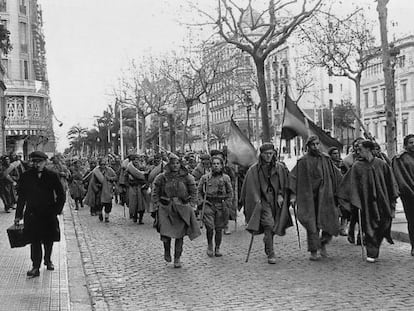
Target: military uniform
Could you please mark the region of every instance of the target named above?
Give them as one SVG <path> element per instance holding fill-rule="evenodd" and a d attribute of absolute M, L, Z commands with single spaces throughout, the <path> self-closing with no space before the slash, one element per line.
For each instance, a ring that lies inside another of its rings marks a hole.
<path fill-rule="evenodd" d="M 232 205 L 233 191 L 230 178 L 227 174 L 221 173 L 209 173 L 202 176 L 198 186 L 198 195 L 199 203 L 204 205 L 204 211 L 202 220 L 206 227 L 207 232 L 208 248 L 207 252 L 209 256 L 212 256 L 212 240 L 215 230 L 215 255 L 219 257 L 221 255 L 219 250 L 222 238 L 222 231 L 227 225 L 229 217 L 229 209 Z M 204 199 L 206 200 L 204 204 Z"/>

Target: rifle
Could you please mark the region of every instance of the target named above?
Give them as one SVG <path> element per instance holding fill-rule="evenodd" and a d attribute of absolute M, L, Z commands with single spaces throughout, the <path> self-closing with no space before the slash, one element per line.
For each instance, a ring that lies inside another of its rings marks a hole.
<path fill-rule="evenodd" d="M 207 179 L 203 186 L 204 195 L 203 198 L 202 208 L 200 216 L 200 229 L 204 228 L 203 227 L 203 220 L 205 209 L 206 202 L 207 198 L 207 185 L 208 179 Z"/>

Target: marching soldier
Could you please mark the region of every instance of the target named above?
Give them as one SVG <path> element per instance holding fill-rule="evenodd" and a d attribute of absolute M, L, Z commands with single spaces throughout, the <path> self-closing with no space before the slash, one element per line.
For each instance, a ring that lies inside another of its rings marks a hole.
<path fill-rule="evenodd" d="M 182 265 L 180 260 L 183 249 L 183 240 L 184 236 L 188 235 L 191 241 L 201 234 L 194 212 L 197 198 L 197 190 L 195 184 L 194 177 L 182 166 L 178 157 L 174 154 L 170 154 L 168 163 L 165 168 L 165 171 L 157 176 L 153 183 L 152 199 L 154 207 L 158 212 L 158 223 L 157 227 L 164 245 L 164 260 L 171 263 L 171 239 L 175 238 L 174 265 L 175 268 L 181 268 Z"/>
<path fill-rule="evenodd" d="M 405 150 L 400 154 L 395 157 L 392 162 L 392 166 L 397 182 L 399 186 L 400 195 L 406 217 L 407 220 L 408 230 L 411 246 L 411 256 L 414 256 L 414 184 L 414 134 L 409 134 L 404 138 L 403 143 Z"/>
<path fill-rule="evenodd" d="M 308 250 L 311 254 L 309 259 L 313 261 L 318 260 L 317 251 L 320 250 L 321 257 L 327 257 L 326 245 L 329 243 L 333 236 L 337 235 L 339 231 L 339 215 L 335 200 L 335 196 L 341 179 L 340 173 L 336 168 L 328 155 L 319 151 L 320 142 L 318 136 L 310 136 L 306 142 L 307 152 L 303 157 L 299 159 L 296 165 L 290 173 L 289 178 L 289 187 L 292 192 L 291 201 L 293 205 L 297 202 L 298 219 L 306 229 L 307 233 Z"/>
<path fill-rule="evenodd" d="M 223 173 L 223 159 L 218 156 L 212 156 L 212 171 L 202 176 L 198 186 L 198 195 L 199 203 L 203 204 L 202 213 L 202 220 L 206 228 L 207 240 L 208 244 L 207 253 L 208 257 L 221 257 L 220 247 L 222 239 L 223 229 L 226 228 L 229 218 L 229 208 L 232 204 L 233 195 L 233 191 L 229 175 Z M 213 235 L 214 237 L 215 244 L 214 253 L 213 251 Z"/>
<path fill-rule="evenodd" d="M 260 148 L 260 154 L 259 161 L 248 169 L 243 184 L 240 199 L 244 207 L 246 219 L 248 225 L 246 229 L 253 235 L 264 233 L 264 245 L 269 264 L 276 264 L 276 259 L 273 243 L 275 233 L 280 236 L 285 235 L 286 229 L 293 225 L 290 215 L 287 203 L 288 172 L 286 167 L 282 164 L 276 161 L 276 151 L 273 144 L 269 143 L 264 143 Z"/>

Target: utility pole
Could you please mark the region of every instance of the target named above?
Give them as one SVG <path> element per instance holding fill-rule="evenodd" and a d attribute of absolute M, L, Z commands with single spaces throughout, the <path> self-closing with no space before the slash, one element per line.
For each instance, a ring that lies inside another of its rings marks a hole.
<path fill-rule="evenodd" d="M 391 56 L 397 56 L 395 49 L 390 49 L 388 42 L 387 29 L 387 5 L 390 0 L 377 0 L 377 10 L 379 18 L 381 39 L 382 60 L 383 62 L 384 79 L 386 91 L 385 116 L 386 120 L 386 131 L 387 153 L 389 158 L 391 158 L 395 155 L 397 150 L 396 131 L 395 102 L 395 87 L 394 83 L 393 70 L 391 62 Z"/>

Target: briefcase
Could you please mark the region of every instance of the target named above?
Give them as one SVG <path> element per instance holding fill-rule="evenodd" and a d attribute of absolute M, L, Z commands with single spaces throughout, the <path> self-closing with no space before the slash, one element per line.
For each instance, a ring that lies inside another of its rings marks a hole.
<path fill-rule="evenodd" d="M 16 225 L 14 224 L 8 228 L 7 231 L 8 236 L 11 248 L 14 248 L 23 247 L 28 244 L 28 242 L 23 231 L 24 229 L 24 224 L 22 224 Z"/>

